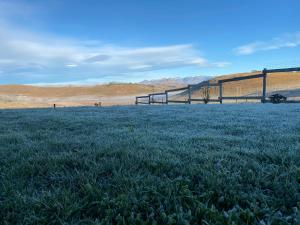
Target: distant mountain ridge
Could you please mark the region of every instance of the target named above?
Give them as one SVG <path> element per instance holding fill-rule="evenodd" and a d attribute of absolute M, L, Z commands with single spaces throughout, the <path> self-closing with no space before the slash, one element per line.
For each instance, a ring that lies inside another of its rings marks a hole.
<path fill-rule="evenodd" d="M 214 77 L 204 76 L 194 76 L 190 77 L 186 77 L 182 78 L 178 77 L 172 78 L 166 78 L 150 80 L 145 80 L 141 82 L 140 83 L 140 84 L 149 85 L 161 85 L 176 86 L 176 87 L 180 86 L 184 86 L 190 84 L 197 84 L 203 81 L 208 80 L 213 78 Z"/>
<path fill-rule="evenodd" d="M 135 96 L 148 95 L 149 93 L 164 92 L 165 90 L 187 86 L 187 84 L 197 84 L 207 80 L 211 83 L 215 83 L 219 80 L 228 78 L 239 77 L 256 74 L 258 72 L 249 72 L 247 73 L 242 73 L 226 75 L 215 77 L 203 76 L 199 76 L 180 78 L 169 78 L 145 81 L 138 83 L 114 83 L 98 85 L 68 86 L 41 86 L 19 85 L 0 85 L 0 108 L 24 108 L 47 107 L 53 107 L 53 103 L 57 106 L 94 106 L 94 102 L 102 102 L 102 106 L 117 105 L 130 105 L 135 103 Z M 267 94 L 274 93 L 280 93 L 289 97 L 295 97 L 300 96 L 300 75 L 291 72 L 281 73 L 268 74 L 267 85 Z M 228 96 L 255 95 L 260 94 L 262 83 L 261 79 L 258 78 L 240 82 L 230 82 L 223 85 L 223 94 Z M 194 86 L 192 92 L 193 97 L 199 97 L 199 87 Z M 218 88 L 214 88 L 210 96 L 216 98 L 219 96 Z"/>

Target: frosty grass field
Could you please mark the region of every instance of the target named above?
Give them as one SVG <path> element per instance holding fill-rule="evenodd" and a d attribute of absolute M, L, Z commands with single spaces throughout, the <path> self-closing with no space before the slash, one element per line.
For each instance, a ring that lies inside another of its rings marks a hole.
<path fill-rule="evenodd" d="M 192 105 L 170 106 L 144 106 L 93 108 L 71 108 L 20 110 L 0 110 L 0 224 L 200 224 L 300 224 L 300 105 L 296 104 L 273 105 L 269 104 L 255 104 L 251 105 Z"/>

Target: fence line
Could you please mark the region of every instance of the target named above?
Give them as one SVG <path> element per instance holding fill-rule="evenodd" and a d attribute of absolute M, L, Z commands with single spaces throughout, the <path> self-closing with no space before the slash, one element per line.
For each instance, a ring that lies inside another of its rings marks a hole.
<path fill-rule="evenodd" d="M 187 86 L 187 87 L 172 89 L 167 90 L 165 91 L 166 97 L 166 101 L 167 103 L 165 104 L 172 103 L 179 103 L 190 104 L 191 94 L 190 85 Z M 175 92 L 179 92 L 177 91 L 187 91 L 188 93 L 188 100 L 169 100 L 169 93 Z"/>
<path fill-rule="evenodd" d="M 209 81 L 206 81 L 202 82 L 198 84 L 191 85 L 192 87 L 197 88 L 199 89 L 197 90 L 201 90 L 202 89 L 207 91 L 208 92 L 209 92 L 211 87 L 219 87 L 220 89 L 220 84 L 218 83 L 210 83 Z M 220 102 L 220 100 L 218 99 L 213 99 L 203 96 L 203 98 L 191 98 L 190 101 L 193 102 L 193 101 L 197 102 L 201 102 L 208 103 L 208 101 L 213 102 Z"/>
<path fill-rule="evenodd" d="M 146 96 L 137 96 L 136 99 L 135 103 L 136 105 L 141 104 L 150 104 L 150 96 L 148 95 Z M 148 102 L 142 102 L 138 101 L 141 99 L 147 99 Z"/>
<path fill-rule="evenodd" d="M 160 92 L 162 93 L 155 93 L 149 94 L 149 104 L 156 104 L 154 103 L 159 104 L 166 104 L 167 102 L 168 101 L 164 101 L 162 98 L 162 101 L 157 101 L 153 98 L 155 98 L 155 96 L 159 96 L 161 95 L 166 97 L 166 93 L 164 92 Z"/>
<path fill-rule="evenodd" d="M 197 84 L 189 85 L 186 87 L 171 89 L 165 91 L 160 93 L 153 93 L 146 96 L 136 96 L 136 105 L 141 104 L 162 104 L 177 103 L 190 104 L 193 102 L 202 102 L 206 103 L 213 102 L 219 102 L 221 105 L 223 102 L 223 100 L 246 100 L 250 99 L 255 100 L 261 100 L 261 104 L 262 103 L 270 102 L 266 99 L 267 85 L 267 75 L 270 73 L 293 72 L 300 72 L 300 67 L 293 68 L 271 69 L 263 69 L 261 73 L 257 74 L 244 76 L 240 77 L 236 77 L 218 80 L 217 83 L 211 83 L 207 80 Z M 246 80 L 256 79 L 258 78 L 262 78 L 262 94 L 259 96 L 223 96 L 223 85 L 224 83 L 241 81 Z M 192 98 L 192 92 L 194 88 L 199 88 L 196 90 L 208 90 L 209 93 L 209 87 L 219 87 L 219 95 L 218 99 L 202 98 Z M 188 94 L 188 99 L 184 100 L 175 100 L 169 99 L 169 93 L 176 92 L 179 91 L 184 91 L 183 93 Z M 165 101 L 155 101 L 153 96 L 158 96 L 160 95 L 165 96 Z M 288 100 L 287 103 L 300 103 L 300 101 L 294 100 Z M 143 102 L 139 101 L 141 99 L 147 99 L 147 102 Z"/>

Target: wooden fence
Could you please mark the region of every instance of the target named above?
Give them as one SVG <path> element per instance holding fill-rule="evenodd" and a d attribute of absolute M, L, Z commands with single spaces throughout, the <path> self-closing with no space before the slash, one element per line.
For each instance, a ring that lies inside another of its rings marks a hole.
<path fill-rule="evenodd" d="M 141 104 L 150 104 L 150 96 L 148 95 L 146 96 L 137 96 L 136 99 L 135 105 L 136 103 L 136 105 Z M 141 101 L 139 100 L 143 99 L 147 100 L 147 102 Z"/>
<path fill-rule="evenodd" d="M 162 104 L 177 103 L 190 104 L 193 102 L 205 102 L 203 103 L 216 102 L 222 104 L 224 100 L 259 100 L 263 103 L 269 102 L 266 95 L 267 91 L 267 75 L 271 73 L 292 72 L 300 72 L 300 67 L 295 68 L 271 69 L 270 70 L 266 69 L 262 70 L 262 72 L 258 74 L 251 75 L 218 80 L 218 82 L 214 83 L 210 83 L 209 81 L 205 81 L 198 84 L 193 85 L 189 85 L 186 87 L 179 88 L 167 90 L 165 92 L 157 93 L 153 93 L 146 96 L 137 96 L 135 104 Z M 223 86 L 225 83 L 241 81 L 254 79 L 261 78 L 262 80 L 262 91 L 260 96 L 223 96 Z M 212 87 L 219 87 L 219 95 L 218 99 L 192 98 L 192 93 L 193 89 L 202 90 L 200 89 L 209 88 Z M 188 98 L 184 100 L 175 100 L 169 99 L 171 93 L 178 92 L 182 90 L 184 94 L 187 94 Z M 158 95 L 164 96 L 164 101 L 155 101 L 153 96 L 160 96 Z M 293 100 L 289 100 L 285 103 L 300 103 L 300 101 Z M 148 100 L 145 102 L 139 101 L 141 99 Z"/>
<path fill-rule="evenodd" d="M 200 90 L 203 89 L 208 89 L 208 92 L 211 87 L 217 87 L 221 88 L 220 87 L 219 83 L 211 83 L 208 81 L 204 81 L 199 84 L 191 85 L 192 89 Z M 220 100 L 219 99 L 205 98 L 191 98 L 190 100 L 191 104 L 193 102 L 202 102 L 206 103 L 211 102 L 220 102 Z"/>
<path fill-rule="evenodd" d="M 149 94 L 149 104 L 166 104 L 167 102 L 168 101 L 163 99 L 166 98 L 166 93 L 164 92 L 160 92 L 162 93 L 157 93 Z M 154 98 L 157 96 L 161 96 L 162 98 L 162 100 L 158 100 Z"/>
<path fill-rule="evenodd" d="M 177 103 L 190 104 L 191 94 L 191 89 L 189 84 L 187 87 L 172 89 L 167 90 L 165 91 L 166 97 L 166 104 L 173 103 Z M 180 92 L 178 91 L 183 91 L 188 93 L 188 99 L 184 100 L 170 100 L 169 98 L 169 94 L 173 92 L 173 93 L 176 92 Z"/>

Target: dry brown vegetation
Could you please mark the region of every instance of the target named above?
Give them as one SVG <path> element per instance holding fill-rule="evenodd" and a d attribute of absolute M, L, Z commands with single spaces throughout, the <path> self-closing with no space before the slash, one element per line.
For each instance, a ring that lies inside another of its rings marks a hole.
<path fill-rule="evenodd" d="M 153 92 L 160 92 L 172 88 L 178 87 L 171 83 L 170 85 L 156 85 L 130 84 L 113 84 L 90 86 L 73 86 L 47 87 L 23 85 L 4 85 L 0 86 L 0 108 L 27 108 L 52 107 L 54 103 L 59 107 L 68 106 L 93 106 L 95 102 L 102 102 L 102 106 L 119 105 L 125 105 L 134 104 L 134 96 L 148 94 Z M 300 96 L 300 73 L 288 72 L 290 73 L 282 73 L 268 74 L 267 83 L 267 90 L 270 94 L 275 91 L 284 93 L 290 96 L 296 95 L 296 94 Z M 234 82 L 224 84 L 223 92 L 224 96 L 258 95 L 261 94 L 262 79 L 258 78 L 244 81 Z M 220 76 L 212 79 L 210 82 L 216 82 L 217 80 L 260 73 L 261 72 L 253 72 L 249 73 L 242 73 L 230 75 Z M 211 89 L 210 97 L 214 98 L 218 96 L 218 88 Z M 193 94 L 193 98 L 200 96 L 202 94 L 195 91 Z"/>
<path fill-rule="evenodd" d="M 271 89 L 286 90 L 295 89 L 300 87 L 300 73 L 298 72 L 289 72 L 285 73 L 278 73 L 268 74 L 267 79 L 267 87 L 269 90 Z M 228 83 L 229 87 L 233 88 L 234 90 L 234 86 L 241 84 L 243 85 L 243 88 L 247 89 L 250 91 L 259 88 L 261 88 L 262 80 L 263 79 L 250 79 L 252 80 L 247 80 L 245 81 Z M 235 74 L 233 75 L 221 76 L 214 79 L 212 80 L 214 81 L 222 79 L 227 79 L 227 78 L 244 76 L 261 73 L 259 70 L 258 72 L 246 73 Z"/>
<path fill-rule="evenodd" d="M 267 79 L 267 93 L 280 92 L 284 92 L 288 96 L 293 96 L 293 92 L 298 94 L 300 86 L 300 72 L 289 72 L 287 73 L 278 73 L 268 74 Z M 252 79 L 234 82 L 224 83 L 223 86 L 223 96 L 242 96 L 247 95 L 252 96 L 261 95 L 262 89 L 262 78 L 255 78 L 257 79 Z M 241 73 L 232 75 L 220 76 L 213 79 L 209 82 L 214 83 L 218 81 L 218 80 L 251 75 L 262 73 L 259 71 L 257 72 L 245 73 Z M 212 98 L 217 97 L 219 93 L 218 87 L 212 88 L 210 94 Z M 196 96 L 201 94 L 195 93 L 195 97 Z"/>
<path fill-rule="evenodd" d="M 62 97 L 87 96 L 110 97 L 115 96 L 134 95 L 146 92 L 152 93 L 153 87 L 149 85 L 135 84 L 110 84 L 106 85 L 86 86 L 72 86 L 50 87 L 46 87 L 26 85 L 6 85 L 0 86 L 0 95 L 19 95 L 31 97 L 38 97 L 57 98 Z M 155 86 L 155 90 L 163 90 L 167 87 L 163 86 Z"/>
<path fill-rule="evenodd" d="M 168 88 L 173 88 L 173 85 L 169 86 L 162 85 L 162 86 L 155 85 L 157 86 L 138 84 L 106 84 L 108 85 L 85 86 L 71 86 L 51 87 L 47 87 L 24 85 L 4 85 L 0 86 L 0 108 L 28 108 L 51 107 L 55 103 L 58 107 L 69 106 L 92 106 L 96 102 L 102 102 L 102 106 L 119 105 L 123 105 L 134 104 L 134 96 L 150 93 L 154 91 L 162 91 Z"/>

